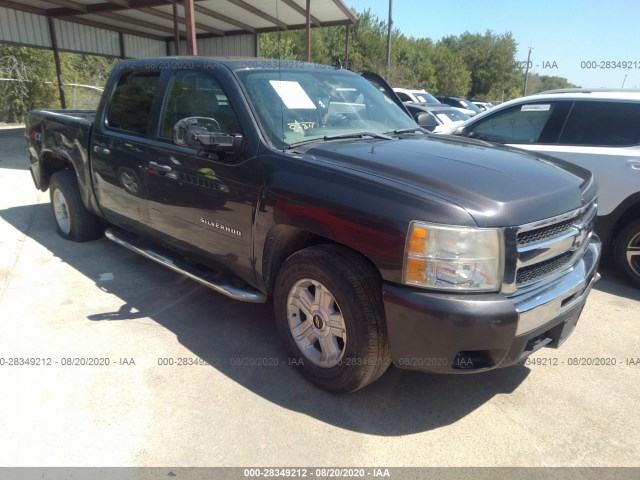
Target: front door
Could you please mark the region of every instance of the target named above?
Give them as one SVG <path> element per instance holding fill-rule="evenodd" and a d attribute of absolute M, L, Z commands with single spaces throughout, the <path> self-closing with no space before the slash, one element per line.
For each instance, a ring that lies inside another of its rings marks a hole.
<path fill-rule="evenodd" d="M 252 221 L 260 184 L 256 157 L 250 154 L 246 142 L 240 151 L 232 156 L 222 153 L 214 153 L 176 145 L 172 140 L 173 127 L 179 119 L 190 117 L 204 117 L 215 120 L 221 132 L 229 134 L 242 134 L 236 115 L 220 84 L 212 73 L 195 70 L 177 70 L 171 79 L 161 115 L 154 158 L 147 166 L 149 189 L 149 211 L 151 226 L 177 248 L 193 251 L 217 264 L 232 268 L 247 280 L 254 274 L 251 259 Z"/>

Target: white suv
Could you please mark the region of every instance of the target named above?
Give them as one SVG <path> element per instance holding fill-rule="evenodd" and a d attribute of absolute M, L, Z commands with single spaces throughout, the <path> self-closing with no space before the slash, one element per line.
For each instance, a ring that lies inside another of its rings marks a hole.
<path fill-rule="evenodd" d="M 507 102 L 480 114 L 459 126 L 453 131 L 445 132 L 545 153 L 590 169 L 594 173 L 599 186 L 599 201 L 596 231 L 620 268 L 640 287 L 640 91 L 594 89 L 563 89 L 545 92 Z"/>
<path fill-rule="evenodd" d="M 442 103 L 432 95 L 424 90 L 409 89 L 399 88 L 393 88 L 393 90 L 398 96 L 403 103 L 414 103 L 430 105 L 439 105 Z"/>

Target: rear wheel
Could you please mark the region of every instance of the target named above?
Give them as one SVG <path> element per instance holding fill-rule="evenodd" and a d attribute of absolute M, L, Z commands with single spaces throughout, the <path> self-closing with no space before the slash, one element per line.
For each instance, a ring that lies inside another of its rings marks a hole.
<path fill-rule="evenodd" d="M 75 173 L 71 170 L 63 170 L 52 175 L 50 183 L 50 196 L 53 213 L 56 223 L 58 233 L 64 238 L 75 241 L 80 242 L 96 239 L 103 233 L 102 225 L 99 218 L 87 210 L 82 201 Z"/>
<path fill-rule="evenodd" d="M 636 286 L 640 286 L 640 220 L 635 220 L 627 225 L 620 231 L 615 240 L 613 250 L 614 260 L 618 266 Z"/>
<path fill-rule="evenodd" d="M 308 379 L 325 389 L 336 392 L 349 392 L 357 390 L 373 382 L 385 372 L 391 360 L 383 309 L 380 279 L 376 270 L 364 259 L 357 254 L 339 246 L 324 245 L 304 249 L 289 257 L 280 271 L 276 280 L 274 305 L 278 328 L 292 359 L 291 364 L 297 366 Z"/>

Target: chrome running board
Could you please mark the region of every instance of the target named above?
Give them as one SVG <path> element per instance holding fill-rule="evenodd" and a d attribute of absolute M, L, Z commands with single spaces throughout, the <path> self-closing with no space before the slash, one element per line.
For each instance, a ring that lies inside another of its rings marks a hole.
<path fill-rule="evenodd" d="M 265 303 L 267 300 L 267 296 L 261 292 L 250 287 L 241 288 L 231 284 L 228 279 L 223 279 L 210 272 L 203 271 L 186 263 L 178 258 L 171 257 L 166 254 L 154 250 L 152 246 L 133 237 L 123 230 L 114 227 L 106 228 L 105 236 L 110 240 L 130 250 L 139 254 L 189 278 L 213 290 L 236 300 L 252 303 Z"/>

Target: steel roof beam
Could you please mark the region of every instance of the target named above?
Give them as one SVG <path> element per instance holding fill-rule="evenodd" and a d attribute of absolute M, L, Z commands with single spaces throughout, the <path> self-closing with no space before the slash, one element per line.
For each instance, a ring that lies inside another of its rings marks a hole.
<path fill-rule="evenodd" d="M 47 15 L 47 10 L 41 8 L 25 5 L 9 0 L 0 0 L 0 7 L 4 7 L 10 9 L 18 10 L 40 15 Z"/>
<path fill-rule="evenodd" d="M 140 8 L 139 11 L 161 18 L 173 21 L 173 15 L 162 11 L 157 10 L 153 8 Z M 213 27 L 208 26 L 199 22 L 195 23 L 196 28 L 207 31 L 214 34 L 219 36 L 223 36 L 224 32 L 220 30 Z M 182 22 L 184 22 L 184 18 L 179 16 L 178 19 Z"/>
<path fill-rule="evenodd" d="M 233 25 L 241 29 L 251 33 L 255 33 L 255 29 L 248 25 L 239 21 L 218 13 L 205 7 L 195 4 L 194 9 L 198 12 L 202 13 L 210 17 L 215 18 L 226 23 Z"/>
<path fill-rule="evenodd" d="M 342 0 L 333 0 L 334 4 L 348 17 L 351 22 L 349 23 L 355 24 L 357 21 L 357 17 L 352 10 L 345 5 Z"/>
<path fill-rule="evenodd" d="M 173 4 L 173 0 L 128 0 L 129 7 L 125 7 L 119 3 L 108 2 L 86 5 L 86 13 L 92 13 L 113 12 L 121 10 L 134 9 L 138 9 L 148 7 L 168 6 Z M 81 14 L 78 11 L 70 8 L 55 8 L 46 11 L 51 16 L 73 15 Z"/>
<path fill-rule="evenodd" d="M 274 17 L 270 16 L 265 12 L 249 4 L 242 0 L 227 0 L 228 2 L 233 4 L 268 21 L 284 30 L 288 29 L 287 25 Z"/>
<path fill-rule="evenodd" d="M 285 4 L 294 10 L 298 13 L 305 18 L 306 18 L 306 10 L 300 6 L 292 0 L 282 0 Z M 316 25 L 320 27 L 321 23 L 315 16 L 311 15 L 311 22 Z"/>
<path fill-rule="evenodd" d="M 128 0 L 108 0 L 108 2 L 109 2 L 127 9 L 131 8 Z"/>
<path fill-rule="evenodd" d="M 121 32 L 125 34 L 137 36 L 161 41 L 165 41 L 165 37 L 147 33 L 114 25 L 107 24 L 79 17 L 71 16 L 56 17 L 60 20 L 68 21 L 68 22 L 81 24 L 94 27 L 112 31 Z"/>
<path fill-rule="evenodd" d="M 110 12 L 101 12 L 100 14 L 96 13 L 93 15 L 98 15 L 102 17 L 109 18 L 113 20 L 128 24 L 153 30 L 161 31 L 169 34 L 173 34 L 174 32 L 173 28 L 146 21 L 141 20 L 123 15 Z"/>
<path fill-rule="evenodd" d="M 69 9 L 73 11 L 83 13 L 87 13 L 87 9 L 88 9 L 87 5 L 82 4 L 75 2 L 71 0 L 43 0 L 41 1 Z"/>

